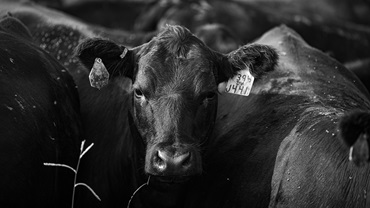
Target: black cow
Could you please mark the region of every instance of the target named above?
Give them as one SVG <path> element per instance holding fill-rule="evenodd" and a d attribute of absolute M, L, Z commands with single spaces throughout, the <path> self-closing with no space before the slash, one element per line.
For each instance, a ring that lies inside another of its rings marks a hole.
<path fill-rule="evenodd" d="M 369 168 L 358 169 L 348 162 L 348 153 L 338 138 L 337 123 L 344 113 L 355 109 L 370 110 L 370 95 L 355 75 L 329 56 L 310 46 L 295 32 L 284 25 L 273 29 L 264 34 L 256 43 L 269 45 L 277 49 L 279 54 L 279 63 L 273 72 L 269 73 L 254 86 L 248 98 L 232 95 L 219 96 L 218 109 L 213 139 L 209 141 L 208 147 L 204 157 L 204 177 L 193 181 L 194 191 L 188 195 L 185 207 L 368 207 L 369 203 L 368 191 L 370 187 L 369 176 Z"/>
<path fill-rule="evenodd" d="M 77 61 L 73 56 L 73 52 L 79 42 L 86 38 L 99 37 L 105 37 L 130 47 L 136 46 L 148 41 L 155 33 L 134 33 L 116 29 L 110 29 L 93 25 L 90 25 L 64 13 L 48 8 L 39 5 L 31 2 L 21 2 L 0 1 L 0 15 L 10 13 L 26 25 L 34 38 L 35 43 L 50 53 L 75 77 L 73 74 L 80 72 L 75 70 L 77 66 Z"/>
<path fill-rule="evenodd" d="M 206 171 L 203 166 L 208 164 L 203 161 L 202 155 L 210 141 L 216 114 L 218 83 L 222 89 L 223 83 L 234 76 L 237 71 L 249 67 L 253 75 L 258 77 L 268 71 L 272 71 L 276 63 L 277 55 L 272 48 L 256 44 L 244 46 L 226 55 L 215 52 L 184 28 L 179 26 L 167 26 L 161 33 L 146 44 L 130 50 L 113 42 L 101 39 L 88 39 L 79 46 L 77 53 L 83 64 L 89 69 L 93 68 L 90 74 L 90 84 L 86 74 L 81 77 L 78 83 L 81 97 L 83 120 L 86 130 L 88 142 L 96 143 L 93 149 L 86 155 L 81 164 L 80 180 L 90 185 L 101 198 L 101 204 L 92 195 L 84 190 L 80 192 L 80 206 L 93 207 L 119 207 L 126 206 L 131 196 L 139 186 L 145 183 L 150 175 L 150 185 L 136 194 L 132 202 L 137 207 L 177 207 L 184 204 L 184 194 L 191 190 L 187 182 Z M 93 89 L 89 84 L 100 89 Z M 108 72 L 110 77 L 108 82 Z"/>
<path fill-rule="evenodd" d="M 72 78 L 64 68 L 51 56 L 33 43 L 30 33 L 20 21 L 12 17 L 6 17 L 0 21 L 0 168 L 0 207 L 71 207 L 74 173 L 68 169 L 44 166 L 44 163 L 64 164 L 75 168 L 78 160 L 81 135 L 81 128 L 78 97 L 77 90 Z"/>
<path fill-rule="evenodd" d="M 201 0 L 199 1 L 182 1 L 174 3 L 170 1 L 165 4 L 161 4 L 162 1 L 153 6 L 147 13 L 143 13 L 137 20 L 142 25 L 147 25 L 145 22 L 148 22 L 148 27 L 153 24 L 158 28 L 168 23 L 182 25 L 188 28 L 194 33 L 199 27 L 205 24 L 220 24 L 230 29 L 235 37 L 241 40 L 243 44 L 250 42 L 261 36 L 266 31 L 278 25 L 285 24 L 299 33 L 312 46 L 330 54 L 336 59 L 341 62 L 350 62 L 361 59 L 368 59 L 370 55 L 370 28 L 366 26 L 357 25 L 347 21 L 333 21 L 333 17 L 339 18 L 340 14 L 327 16 L 323 15 L 313 18 L 311 12 L 307 12 L 301 7 L 299 11 L 304 10 L 298 15 L 295 10 L 291 12 L 290 1 L 289 6 L 283 2 L 267 2 L 263 3 L 259 2 L 227 1 L 209 1 Z M 138 27 L 138 29 L 146 30 L 146 28 Z M 300 3 L 295 5 L 300 7 Z"/>
<path fill-rule="evenodd" d="M 309 19 L 315 19 L 324 23 L 331 22 L 337 22 L 341 23 L 346 22 L 353 22 L 357 24 L 365 24 L 369 25 L 369 15 L 370 3 L 366 0 L 320 0 L 306 1 L 302 0 L 280 1 L 251 1 L 249 0 L 245 1 L 241 0 L 235 1 L 223 1 L 201 0 L 185 0 L 181 1 L 171 0 L 163 0 L 159 1 L 150 1 L 153 3 L 147 7 L 144 7 L 142 13 L 139 17 L 136 22 L 135 28 L 141 30 L 153 30 L 160 19 L 170 13 L 177 15 L 173 11 L 167 12 L 174 8 L 178 8 L 179 16 L 183 15 L 190 10 L 190 13 L 195 12 L 195 14 L 199 14 L 197 11 L 205 12 L 198 6 L 207 4 L 211 7 L 220 6 L 219 11 L 224 7 L 224 12 L 231 12 L 235 11 L 235 15 L 240 11 L 239 9 L 229 10 L 232 6 L 227 6 L 237 3 L 245 3 L 255 5 L 260 8 L 268 10 L 274 13 L 279 13 L 287 16 L 296 17 L 306 17 Z M 201 16 L 188 15 L 193 19 L 197 19 L 202 21 Z M 215 15 L 211 18 L 220 19 L 224 17 Z M 254 15 L 252 10 L 250 15 Z M 229 13 L 226 17 L 230 17 Z"/>

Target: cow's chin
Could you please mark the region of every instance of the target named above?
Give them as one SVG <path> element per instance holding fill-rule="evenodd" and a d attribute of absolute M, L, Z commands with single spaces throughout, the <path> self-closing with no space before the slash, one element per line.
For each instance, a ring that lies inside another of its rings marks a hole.
<path fill-rule="evenodd" d="M 186 187 L 191 187 L 192 183 L 192 178 L 196 176 L 164 176 L 150 175 L 150 180 L 148 184 L 147 191 L 142 193 L 146 193 L 143 199 L 145 205 L 141 207 L 178 207 L 179 204 L 182 204 L 182 202 L 186 196 L 184 191 L 189 189 Z"/>
<path fill-rule="evenodd" d="M 153 180 L 157 182 L 158 183 L 162 183 L 170 185 L 173 184 L 173 185 L 186 183 L 186 182 L 190 181 L 193 177 L 194 176 L 153 176 L 155 175 L 151 176 Z"/>
<path fill-rule="evenodd" d="M 151 175 L 150 178 L 150 183 L 154 183 L 158 185 L 169 186 L 173 186 L 186 184 L 188 182 L 193 178 L 196 176 L 165 176 Z"/>

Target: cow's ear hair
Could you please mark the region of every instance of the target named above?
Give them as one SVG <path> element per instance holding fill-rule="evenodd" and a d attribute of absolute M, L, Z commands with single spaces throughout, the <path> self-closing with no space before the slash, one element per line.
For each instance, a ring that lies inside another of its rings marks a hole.
<path fill-rule="evenodd" d="M 224 67 L 219 73 L 218 79 L 218 83 L 224 82 L 236 75 L 238 71 L 243 70 L 248 68 L 255 79 L 257 79 L 266 73 L 273 70 L 277 64 L 278 60 L 278 54 L 275 49 L 271 47 L 266 45 L 254 44 L 248 44 L 250 45 L 245 45 L 233 51 L 226 55 L 227 61 L 230 67 Z"/>
<path fill-rule="evenodd" d="M 349 113 L 343 116 L 340 120 L 338 124 L 338 127 L 339 137 L 343 143 L 349 147 L 354 145 L 354 144 L 360 136 L 362 134 L 368 134 L 369 137 L 370 135 L 370 113 L 363 111 L 357 110 Z"/>
<path fill-rule="evenodd" d="M 109 40 L 98 38 L 93 38 L 91 39 L 87 39 L 80 43 L 75 51 L 75 56 L 77 56 L 81 63 L 90 70 L 95 67 L 97 63 L 101 64 L 106 69 L 109 74 L 110 79 L 119 76 L 125 76 L 133 80 L 134 72 L 134 56 L 131 50 L 129 50 L 125 47 L 117 44 Z"/>

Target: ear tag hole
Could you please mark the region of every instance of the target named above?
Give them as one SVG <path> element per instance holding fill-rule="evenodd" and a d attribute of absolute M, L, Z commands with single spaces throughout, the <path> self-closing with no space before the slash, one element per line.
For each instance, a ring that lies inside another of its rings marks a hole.
<path fill-rule="evenodd" d="M 238 95 L 247 96 L 249 95 L 252 88 L 253 82 L 254 82 L 254 78 L 250 72 L 249 68 L 246 68 L 246 69 L 238 71 L 238 72 L 233 78 L 229 79 L 226 85 L 226 87 L 225 92 Z"/>
<path fill-rule="evenodd" d="M 92 68 L 90 72 L 89 77 L 90 85 L 95 88 L 100 89 L 106 85 L 108 84 L 109 78 L 109 73 L 103 63 L 101 58 L 95 58 L 95 60 Z"/>

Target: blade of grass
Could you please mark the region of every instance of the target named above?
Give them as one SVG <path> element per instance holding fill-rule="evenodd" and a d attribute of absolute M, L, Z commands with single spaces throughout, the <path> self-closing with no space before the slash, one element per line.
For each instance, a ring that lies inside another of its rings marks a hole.
<path fill-rule="evenodd" d="M 100 197 L 93 191 L 93 189 L 86 184 L 84 183 L 77 183 L 76 185 L 75 183 L 75 187 L 79 186 L 83 186 L 87 188 L 99 201 L 101 201 Z"/>
<path fill-rule="evenodd" d="M 144 187 L 144 186 L 148 186 L 149 184 L 150 178 L 150 174 L 149 176 L 147 182 L 138 187 L 134 192 L 130 198 L 129 202 L 128 203 L 127 208 L 130 208 L 130 205 L 132 200 L 138 191 Z"/>
<path fill-rule="evenodd" d="M 71 170 L 76 174 L 77 173 L 76 170 L 69 166 L 64 164 L 50 163 L 42 163 L 46 166 L 50 166 L 59 167 L 63 167 L 67 168 Z"/>

